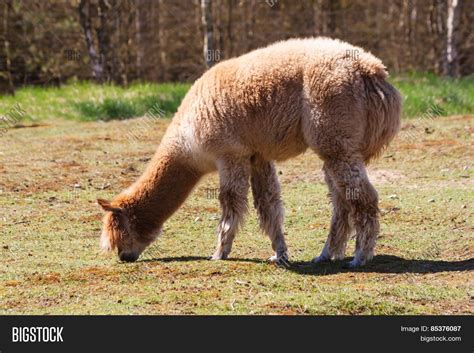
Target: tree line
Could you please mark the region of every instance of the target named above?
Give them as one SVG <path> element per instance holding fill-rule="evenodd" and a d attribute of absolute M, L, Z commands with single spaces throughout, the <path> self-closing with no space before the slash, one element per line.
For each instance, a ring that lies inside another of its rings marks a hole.
<path fill-rule="evenodd" d="M 295 37 L 322 36 L 335 37 L 366 48 L 382 59 L 391 72 L 427 71 L 454 77 L 472 74 L 474 70 L 474 0 L 468 0 L 191 0 L 3 0 L 0 4 L 0 92 L 13 92 L 15 88 L 27 84 L 61 84 L 72 78 L 126 85 L 135 80 L 159 82 L 172 81 L 192 81 L 215 63 L 276 41 Z"/>

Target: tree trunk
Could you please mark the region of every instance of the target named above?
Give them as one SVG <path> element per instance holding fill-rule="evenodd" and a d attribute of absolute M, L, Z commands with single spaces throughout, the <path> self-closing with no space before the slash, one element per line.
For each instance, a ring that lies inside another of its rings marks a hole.
<path fill-rule="evenodd" d="M 233 45 L 234 40 L 233 37 L 233 32 L 232 34 L 233 28 L 233 22 L 232 22 L 234 3 L 233 5 L 234 0 L 228 0 L 228 5 L 227 20 L 228 18 L 227 25 L 227 41 L 226 46 L 227 44 L 226 50 L 227 48 L 226 58 L 234 57 L 233 56 L 233 50 L 234 52 Z"/>
<path fill-rule="evenodd" d="M 158 76 L 161 81 L 168 81 L 169 77 L 168 72 L 169 74 L 168 67 L 168 58 L 166 50 L 167 50 L 167 38 L 165 18 L 164 14 L 165 8 L 164 0 L 159 0 L 157 5 L 158 33 L 159 58 L 159 76 Z"/>
<path fill-rule="evenodd" d="M 2 16 L 3 17 L 2 30 L 3 43 L 4 55 L 4 68 L 5 76 L 4 74 L 5 83 L 0 84 L 0 92 L 6 92 L 10 94 L 14 94 L 15 89 L 14 88 L 11 72 L 10 44 L 8 36 L 8 25 L 9 11 L 12 7 L 11 0 L 6 0 L 4 4 Z"/>
<path fill-rule="evenodd" d="M 95 47 L 94 42 L 91 20 L 90 13 L 90 0 L 81 0 L 78 8 L 80 19 L 81 26 L 84 32 L 86 43 L 88 50 L 89 57 L 92 74 L 94 79 L 99 82 L 103 82 L 103 75 L 104 71 L 103 64 L 100 59 Z"/>
<path fill-rule="evenodd" d="M 149 0 L 137 0 L 136 5 L 136 32 L 137 52 L 136 63 L 137 71 L 137 75 L 139 79 L 143 79 L 147 73 L 148 70 L 146 62 L 147 58 L 147 46 L 151 44 L 148 42 L 150 29 L 149 26 L 150 22 L 149 20 L 150 10 L 149 6 L 150 2 Z"/>
<path fill-rule="evenodd" d="M 323 1 L 321 0 L 312 0 L 311 8 L 312 14 L 312 31 L 313 31 L 315 35 L 321 35 L 325 34 L 325 30 L 324 19 L 325 18 Z"/>
<path fill-rule="evenodd" d="M 108 82 L 112 79 L 111 74 L 112 70 L 111 65 L 112 63 L 108 60 L 110 57 L 110 34 L 108 28 L 109 27 L 108 20 L 108 15 L 110 8 L 110 4 L 105 0 L 99 0 L 99 26 L 96 30 L 99 50 L 99 56 L 101 64 L 104 70 L 104 79 Z"/>
<path fill-rule="evenodd" d="M 245 52 L 248 52 L 256 46 L 254 34 L 255 22 L 255 14 L 256 0 L 250 0 L 249 4 L 243 2 L 243 6 L 245 13 L 245 32 L 246 36 L 244 48 L 245 48 Z"/>
<path fill-rule="evenodd" d="M 224 47 L 224 41 L 223 18 L 222 14 L 223 10 L 223 6 L 222 1 L 219 1 L 219 0 L 214 2 L 215 6 L 214 8 L 216 12 L 215 17 L 215 28 L 216 30 L 214 42 L 219 44 L 216 46 L 216 50 L 219 52 L 219 56 L 214 59 L 219 62 L 220 56 L 220 55 L 225 53 L 223 49 Z"/>
<path fill-rule="evenodd" d="M 111 45 L 111 76 L 114 81 L 119 84 L 124 85 L 125 79 L 123 75 L 124 71 L 124 66 L 122 58 L 122 52 L 121 48 L 122 38 L 122 15 L 124 8 L 122 3 L 118 3 L 122 6 L 121 7 L 117 7 L 112 15 L 111 19 L 112 25 L 111 25 L 113 32 L 113 45 Z"/>
<path fill-rule="evenodd" d="M 408 5 L 408 19 L 407 24 L 408 22 L 408 28 L 406 33 L 409 51 L 410 61 L 407 67 L 411 70 L 415 70 L 417 66 L 418 61 L 418 57 L 419 51 L 415 50 L 416 45 L 417 41 L 416 42 L 417 29 L 416 27 L 418 22 L 417 19 L 417 4 L 416 0 L 409 0 Z"/>
<path fill-rule="evenodd" d="M 215 63 L 214 57 L 216 53 L 215 53 L 213 33 L 213 26 L 211 6 L 211 0 L 201 0 L 201 16 L 202 23 L 204 30 L 204 44 L 203 48 L 204 60 L 207 68 L 212 67 Z"/>
<path fill-rule="evenodd" d="M 135 48 L 130 44 L 133 42 L 132 37 L 135 33 L 131 30 L 135 25 L 135 12 L 133 6 L 135 5 L 132 3 L 129 7 L 129 11 L 125 15 L 124 23 L 126 24 L 126 29 L 123 33 L 121 41 L 124 58 L 123 63 L 123 71 L 122 76 L 124 85 L 128 85 L 131 76 L 131 72 L 136 73 L 135 60 Z"/>
<path fill-rule="evenodd" d="M 335 37 L 336 36 L 337 24 L 337 19 L 340 14 L 340 5 L 339 0 L 330 0 L 328 6 L 328 12 L 329 10 L 328 19 L 328 30 L 331 37 Z"/>
<path fill-rule="evenodd" d="M 444 62 L 444 74 L 451 77 L 459 77 L 459 59 L 457 47 L 459 42 L 459 32 L 460 12 L 461 4 L 462 0 L 448 0 L 448 13 L 446 25 L 447 34 L 446 39 L 446 46 Z"/>

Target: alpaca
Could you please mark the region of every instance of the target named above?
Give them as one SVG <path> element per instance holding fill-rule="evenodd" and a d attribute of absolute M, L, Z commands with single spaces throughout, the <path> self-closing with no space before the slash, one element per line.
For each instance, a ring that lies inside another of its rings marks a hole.
<path fill-rule="evenodd" d="M 203 74 L 192 86 L 180 105 L 153 158 L 139 179 L 111 201 L 99 199 L 98 203 L 105 212 L 101 244 L 107 250 L 117 249 L 121 261 L 135 261 L 146 247 L 155 240 L 166 220 L 179 208 L 203 175 L 217 170 L 220 178 L 219 198 L 222 214 L 217 229 L 218 241 L 212 260 L 226 259 L 231 251 L 233 241 L 247 210 L 247 194 L 251 186 L 261 229 L 269 236 L 274 254 L 272 261 L 286 261 L 288 257 L 283 228 L 283 209 L 275 163 L 297 156 L 309 148 L 323 160 L 323 170 L 333 206 L 333 214 L 328 237 L 321 254 L 312 261 L 319 262 L 344 259 L 348 237 L 355 232 L 356 244 L 355 257 L 345 266 L 354 267 L 363 265 L 373 257 L 375 241 L 379 231 L 378 194 L 367 177 L 365 165 L 380 154 L 397 133 L 400 123 L 401 96 L 386 80 L 388 74 L 384 65 L 378 58 L 360 48 L 341 41 L 327 38 L 310 38 L 283 41 L 219 63 Z"/>

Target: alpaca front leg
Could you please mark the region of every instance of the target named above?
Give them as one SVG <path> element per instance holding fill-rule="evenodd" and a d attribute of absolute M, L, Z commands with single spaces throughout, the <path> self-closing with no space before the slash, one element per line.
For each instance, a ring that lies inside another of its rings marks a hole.
<path fill-rule="evenodd" d="M 219 198 L 222 210 L 222 216 L 217 229 L 218 238 L 218 242 L 216 250 L 212 257 L 213 260 L 226 259 L 230 253 L 235 236 L 244 219 L 245 214 L 247 210 L 247 195 L 249 187 L 249 177 L 250 171 L 249 164 L 242 161 L 237 161 L 229 159 L 218 163 L 219 174 L 220 178 L 220 191 Z"/>
<path fill-rule="evenodd" d="M 252 192 L 254 199 L 254 206 L 257 211 L 259 219 L 260 227 L 269 237 L 271 241 L 272 248 L 275 253 L 269 260 L 278 264 L 284 265 L 288 263 L 288 256 L 283 227 L 284 210 L 280 195 L 280 187 L 275 169 L 274 164 L 256 157 L 252 162 L 251 181 Z"/>
<path fill-rule="evenodd" d="M 230 214 L 228 217 L 222 217 L 219 224 L 217 229 L 218 239 L 218 243 L 215 251 L 211 258 L 213 260 L 222 260 L 227 258 L 231 251 L 234 238 L 238 229 L 238 220 Z"/>

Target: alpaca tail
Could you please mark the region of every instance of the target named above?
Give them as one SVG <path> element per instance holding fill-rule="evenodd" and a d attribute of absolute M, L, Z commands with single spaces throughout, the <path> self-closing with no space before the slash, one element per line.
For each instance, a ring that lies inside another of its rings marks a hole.
<path fill-rule="evenodd" d="M 384 150 L 395 136 L 399 130 L 401 121 L 400 118 L 402 103 L 402 99 L 400 94 L 391 84 L 386 81 L 386 74 L 364 76 L 364 80 L 368 105 L 367 123 L 364 141 L 367 142 L 363 151 L 363 156 L 366 163 L 380 156 Z"/>

